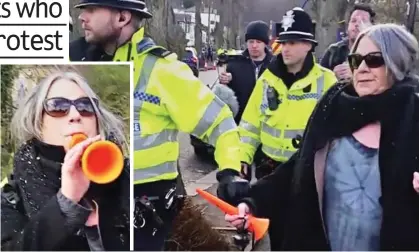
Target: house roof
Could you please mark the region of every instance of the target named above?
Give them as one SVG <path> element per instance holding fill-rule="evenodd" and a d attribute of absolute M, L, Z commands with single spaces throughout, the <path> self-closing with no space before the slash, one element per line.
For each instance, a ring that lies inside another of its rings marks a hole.
<path fill-rule="evenodd" d="M 191 7 L 187 9 L 184 10 L 184 12 L 191 13 L 195 13 L 195 6 Z M 217 14 L 217 9 L 213 8 L 211 8 L 211 13 L 213 14 Z M 202 11 L 200 12 L 202 13 L 208 13 L 208 11 L 209 11 L 207 7 L 206 7 L 202 9 L 204 10 Z"/>
<path fill-rule="evenodd" d="M 175 18 L 176 22 L 188 22 L 190 23 L 192 19 L 190 15 L 182 13 L 175 13 Z"/>

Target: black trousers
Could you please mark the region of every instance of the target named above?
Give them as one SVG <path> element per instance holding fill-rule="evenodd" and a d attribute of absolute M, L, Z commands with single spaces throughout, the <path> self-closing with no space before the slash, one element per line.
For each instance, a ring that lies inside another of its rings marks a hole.
<path fill-rule="evenodd" d="M 152 202 L 158 215 L 163 220 L 163 225 L 158 228 L 157 232 L 153 236 L 153 230 L 156 226 L 155 223 L 146 223 L 143 228 L 134 228 L 134 251 L 163 251 L 164 249 L 165 241 L 168 239 L 172 229 L 174 219 L 180 211 L 182 206 L 182 202 L 178 202 L 174 208 L 169 210 L 165 209 L 164 201 L 156 201 Z M 150 197 L 153 196 L 158 196 L 163 198 L 170 189 L 174 186 L 176 186 L 178 194 L 186 195 L 186 191 L 184 185 L 180 172 L 176 180 L 168 181 L 161 181 L 138 185 L 134 185 L 134 197 L 139 198 L 145 195 Z"/>
<path fill-rule="evenodd" d="M 153 231 L 154 225 L 145 225 L 144 228 L 134 228 L 134 251 L 164 251 L 165 242 L 169 237 L 172 227 L 173 222 L 176 216 L 180 209 L 173 210 L 169 212 L 166 209 L 156 208 L 156 212 L 163 221 L 163 226 L 159 227 L 156 233 L 153 236 Z"/>

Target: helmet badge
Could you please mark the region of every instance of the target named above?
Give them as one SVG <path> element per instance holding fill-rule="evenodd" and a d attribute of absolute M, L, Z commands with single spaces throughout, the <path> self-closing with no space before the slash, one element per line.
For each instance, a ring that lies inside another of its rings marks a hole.
<path fill-rule="evenodd" d="M 283 27 L 284 31 L 286 31 L 290 28 L 291 28 L 293 23 L 295 22 L 294 17 L 294 15 L 293 10 L 289 10 L 291 11 L 287 11 L 285 16 L 283 16 L 282 23 L 282 29 Z"/>

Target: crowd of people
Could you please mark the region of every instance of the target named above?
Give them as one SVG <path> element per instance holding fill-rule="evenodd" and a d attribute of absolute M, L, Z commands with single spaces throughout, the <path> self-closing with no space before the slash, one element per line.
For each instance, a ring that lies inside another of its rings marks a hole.
<path fill-rule="evenodd" d="M 147 251 L 162 250 L 173 228 L 173 222 L 184 204 L 185 188 L 179 170 L 179 131 L 189 133 L 214 146 L 217 165 L 218 197 L 240 209 L 238 215 L 226 215 L 224 219 L 235 227 L 248 226 L 248 214 L 270 219 L 269 233 L 271 250 L 419 250 L 419 79 L 416 73 L 419 48 L 417 39 L 402 26 L 394 24 L 378 24 L 374 22 L 375 13 L 369 5 L 355 4 L 347 23 L 347 38 L 329 47 L 319 63 L 314 54 L 317 44 L 312 19 L 303 9 L 297 7 L 287 11 L 283 17 L 277 39 L 281 46 L 280 54 L 274 56 L 269 48 L 269 26 L 263 21 L 253 21 L 246 27 L 246 48 L 240 56 L 229 62 L 219 81 L 233 90 L 240 106 L 237 114 L 233 116 L 231 109 L 196 77 L 187 65 L 177 60 L 172 53 L 144 35 L 144 20 L 153 17 L 142 0 L 83 0 L 75 7 L 81 9 L 80 20 L 86 36 L 70 42 L 70 61 L 132 61 L 134 66 L 133 121 L 134 132 L 133 167 L 125 160 L 125 172 L 112 184 L 90 186 L 77 167 L 82 150 L 102 136 L 109 138 L 119 145 L 127 143 L 120 131 L 112 131 L 121 124 L 101 103 L 82 77 L 75 74 L 52 75 L 40 84 L 15 115 L 16 136 L 24 143 L 15 156 L 14 184 L 9 183 L 7 193 L 2 193 L 2 250 L 128 250 L 130 224 L 134 226 L 134 250 Z M 77 122 L 91 137 L 69 151 L 64 148 L 64 139 L 57 131 L 70 123 Z M 129 172 L 133 172 L 135 210 L 133 224 L 129 219 Z M 214 49 L 210 46 L 202 52 L 207 60 L 214 61 Z M 252 169 L 256 169 L 256 182 L 252 184 Z M 58 102 L 68 102 L 65 110 Z M 15 195 L 20 195 L 19 201 L 12 201 Z M 58 117 L 53 108 L 62 112 Z M 52 98 L 56 102 L 46 104 Z"/>
<path fill-rule="evenodd" d="M 240 97 L 244 88 L 235 87 L 234 80 L 252 79 L 248 94 L 239 99 L 245 108 L 240 120 L 239 129 L 242 145 L 240 151 L 243 170 L 249 172 L 251 165 L 255 164 L 258 181 L 244 191 L 237 190 L 233 193 L 219 194 L 223 199 L 239 207 L 239 215 L 226 215 L 225 219 L 238 228 L 248 224 L 245 217 L 249 214 L 270 219 L 269 235 L 272 250 L 417 250 L 419 246 L 419 217 L 415 214 L 419 209 L 419 175 L 418 162 L 419 118 L 418 79 L 416 66 L 419 50 L 417 39 L 402 26 L 394 24 L 374 24 L 375 13 L 369 5 L 357 4 L 350 13 L 347 28 L 347 38 L 330 46 L 317 64 L 312 53 L 317 43 L 310 27 L 311 19 L 301 8 L 295 8 L 285 14 L 277 41 L 281 44 L 281 53 L 271 61 L 259 78 L 251 76 L 251 71 L 246 78 L 243 72 L 235 72 L 232 65 L 222 76 L 222 82 L 232 87 Z M 248 39 L 249 66 L 261 59 L 252 41 Z M 258 38 L 259 43 L 263 44 L 264 39 Z"/>

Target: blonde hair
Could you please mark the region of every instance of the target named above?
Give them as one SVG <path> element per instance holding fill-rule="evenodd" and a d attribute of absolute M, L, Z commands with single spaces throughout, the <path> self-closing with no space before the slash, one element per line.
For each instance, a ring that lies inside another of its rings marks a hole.
<path fill-rule="evenodd" d="M 101 101 L 97 106 L 93 101 L 92 98 L 100 99 L 82 76 L 74 72 L 58 72 L 50 75 L 43 79 L 31 92 L 22 104 L 18 108 L 13 117 L 11 125 L 11 130 L 14 137 L 20 144 L 34 138 L 41 140 L 42 138 L 42 130 L 43 104 L 48 94 L 49 89 L 56 81 L 64 79 L 76 83 L 85 93 L 90 99 L 94 107 L 96 114 L 98 125 L 98 130 L 101 136 L 109 137 L 112 136 L 115 141 L 124 149 L 130 150 L 124 134 L 124 124 L 122 120 L 107 109 Z"/>

